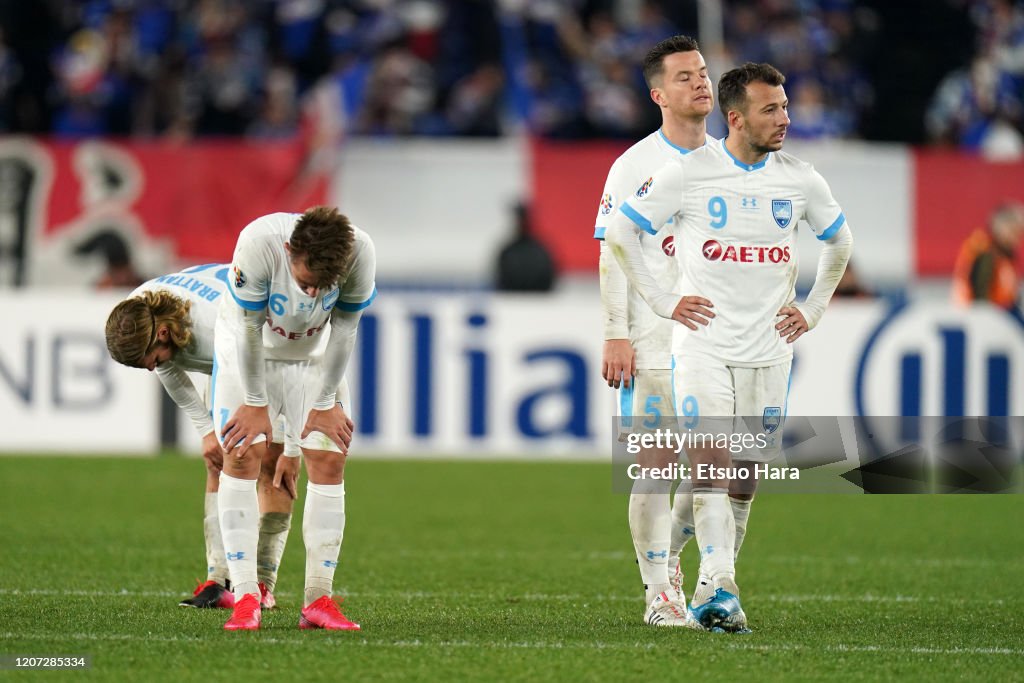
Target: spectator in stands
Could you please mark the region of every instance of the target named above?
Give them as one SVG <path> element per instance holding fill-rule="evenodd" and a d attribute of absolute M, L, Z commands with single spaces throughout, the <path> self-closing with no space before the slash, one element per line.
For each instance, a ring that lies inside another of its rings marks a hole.
<path fill-rule="evenodd" d="M 951 73 L 942 81 L 927 112 L 927 126 L 934 141 L 958 145 L 967 149 L 985 151 L 990 156 L 1001 158 L 1014 158 L 1024 152 L 1024 140 L 1021 136 L 1020 127 L 1024 117 L 1024 108 L 1010 77 L 1000 70 L 991 58 L 978 55 L 969 67 Z"/>
<path fill-rule="evenodd" d="M 79 245 L 75 250 L 77 256 L 89 256 L 98 253 L 104 257 L 106 269 L 95 285 L 97 289 L 109 289 L 113 288 L 132 289 L 145 282 L 147 278 L 137 272 L 133 264 L 129 247 L 125 240 L 118 232 L 111 230 L 102 230 Z"/>
<path fill-rule="evenodd" d="M 529 209 L 524 203 L 518 203 L 513 207 L 515 237 L 501 249 L 498 259 L 496 288 L 500 291 L 519 291 L 546 292 L 552 290 L 555 279 L 555 269 L 554 262 L 547 248 L 532 233 Z"/>
<path fill-rule="evenodd" d="M 323 122 L 343 121 L 344 131 L 367 135 L 430 135 L 495 136 L 524 128 L 536 135 L 558 138 L 635 137 L 652 125 L 639 65 L 646 47 L 669 35 L 698 32 L 698 0 L 278 0 L 131 0 L 79 2 L 8 2 L 0 13 L 0 131 L 52 133 L 67 137 L 135 134 L 184 140 L 194 136 L 277 136 L 302 133 L 302 114 L 310 101 L 334 106 L 339 114 L 317 114 Z M 872 84 L 863 75 L 878 55 L 873 37 L 886 12 L 849 0 L 722 0 L 725 43 L 710 56 L 712 71 L 720 73 L 737 61 L 771 61 L 786 72 L 794 91 L 803 80 L 819 83 L 826 107 L 828 133 L 854 138 L 874 103 Z M 980 45 L 1017 88 L 1016 101 L 1024 90 L 1024 27 L 1020 3 L 1009 0 L 948 0 L 971 5 Z M 290 104 L 266 86 L 283 67 L 291 72 Z M 1000 121 L 988 144 L 1001 145 L 1012 119 Z M 899 119 L 892 108 L 909 105 L 888 100 L 886 117 Z M 914 105 L 913 120 L 922 121 L 920 105 Z M 826 129 L 817 123 L 814 136 Z"/>
<path fill-rule="evenodd" d="M 1019 302 L 1019 289 L 1020 283 L 1015 264 L 1016 251 L 1024 237 L 1024 203 L 1007 203 L 996 208 L 991 215 L 987 230 L 980 229 L 971 234 L 962 246 L 954 267 L 953 291 L 955 300 L 965 305 L 975 301 L 987 301 L 1006 310 L 1014 310 Z"/>

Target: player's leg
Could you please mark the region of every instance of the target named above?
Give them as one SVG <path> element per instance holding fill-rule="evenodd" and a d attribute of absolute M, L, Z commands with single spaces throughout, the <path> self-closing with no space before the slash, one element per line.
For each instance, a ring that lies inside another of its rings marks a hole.
<path fill-rule="evenodd" d="M 728 498 L 729 478 L 726 470 L 732 465 L 729 449 L 720 447 L 721 437 L 731 435 L 735 404 L 735 397 L 732 373 L 724 364 L 709 358 L 688 358 L 686 364 L 679 364 L 674 371 L 675 388 L 681 429 L 690 430 L 687 452 L 692 469 L 694 530 L 701 556 L 701 573 L 708 578 L 715 591 L 710 601 L 693 604 L 695 614 L 705 627 L 712 628 L 729 620 L 729 625 L 745 628 L 745 618 L 739 605 L 733 554 L 735 526 Z"/>
<path fill-rule="evenodd" d="M 677 487 L 672 499 L 671 516 L 671 529 L 668 564 L 669 579 L 676 591 L 682 594 L 684 587 L 684 576 L 681 563 L 681 553 L 690 540 L 695 537 L 695 530 L 693 516 L 693 508 L 692 483 L 688 481 L 681 481 Z"/>
<path fill-rule="evenodd" d="M 275 441 L 269 445 L 262 462 L 257 487 L 260 513 L 259 536 L 257 550 L 257 575 L 261 597 L 261 608 L 270 610 L 276 606 L 274 594 L 279 569 L 291 524 L 294 501 L 288 492 L 274 487 L 273 482 L 278 458 L 287 449 L 280 434 L 275 433 L 274 437 Z M 283 424 L 275 427 L 283 432 Z"/>
<path fill-rule="evenodd" d="M 200 584 L 195 590 L 192 597 L 180 602 L 180 606 L 203 608 L 231 608 L 234 604 L 234 597 L 228 589 L 229 583 L 229 573 L 221 534 L 218 507 L 218 496 L 220 471 L 204 459 L 206 466 L 206 480 L 204 500 L 204 536 L 208 571 L 206 581 Z"/>
<path fill-rule="evenodd" d="M 231 608 L 235 600 L 229 589 L 229 574 L 221 534 L 218 510 L 218 495 L 220 470 L 204 458 L 206 474 L 203 524 L 207 566 L 207 576 L 205 582 L 200 583 L 194 591 L 192 597 L 180 602 L 179 606 L 201 608 Z M 202 392 L 205 406 L 211 406 L 211 384 L 208 376 L 197 388 Z"/>
<path fill-rule="evenodd" d="M 673 480 L 651 475 L 677 461 L 678 457 L 673 449 L 643 449 L 637 456 L 638 471 L 631 490 L 628 509 L 629 525 L 637 560 L 645 590 L 645 622 L 653 625 L 686 626 L 693 624 L 685 604 L 669 582 L 668 563 L 671 518 L 670 493 Z M 669 426 L 669 418 L 673 417 L 671 391 L 671 371 L 642 369 L 637 371 L 632 388 L 621 390 L 620 410 L 631 418 L 628 424 L 629 430 L 650 432 Z"/>
<path fill-rule="evenodd" d="M 221 530 L 233 592 L 236 600 L 232 618 L 224 625 L 227 630 L 253 630 L 259 628 L 261 618 L 256 560 L 259 529 L 259 507 L 257 491 L 257 480 L 267 447 L 266 438 L 262 436 L 242 454 L 237 447 L 225 455 L 218 496 L 218 506 Z M 244 401 L 238 366 L 230 356 L 233 343 L 217 343 L 214 373 L 213 410 L 214 422 L 218 432 Z M 267 387 L 274 386 L 277 380 L 267 368 Z"/>
<path fill-rule="evenodd" d="M 742 467 L 752 472 L 755 464 L 769 462 L 781 455 L 783 424 L 786 412 L 791 372 L 791 360 L 781 364 L 763 368 L 734 368 L 737 398 L 737 414 L 746 417 L 747 428 L 762 433 L 769 444 L 766 449 L 745 452 L 737 461 L 737 467 Z M 737 560 L 745 537 L 750 513 L 758 482 L 755 477 L 744 480 L 734 479 L 730 486 L 730 500 L 736 527 L 736 536 L 734 551 Z"/>
<path fill-rule="evenodd" d="M 306 551 L 306 572 L 302 615 L 299 624 L 300 628 L 322 628 L 332 630 L 359 630 L 359 625 L 346 618 L 333 598 L 333 581 L 339 558 L 345 527 L 345 494 L 344 473 L 345 457 L 336 444 L 320 432 L 313 432 L 300 441 L 308 478 L 303 518 L 303 539 Z M 295 373 L 286 386 L 285 413 L 287 423 L 300 434 L 322 382 L 319 365 L 315 363 L 292 364 L 288 372 Z M 347 396 L 347 389 L 341 386 L 338 393 L 339 402 L 343 402 Z"/>
<path fill-rule="evenodd" d="M 670 513 L 669 498 L 672 481 L 650 477 L 652 469 L 660 469 L 676 459 L 674 452 L 661 449 L 646 449 L 637 454 L 637 462 L 640 466 L 638 477 L 634 479 L 629 500 L 628 521 L 641 577 L 645 587 L 646 604 L 650 604 L 658 594 L 670 589 L 667 566 Z M 668 371 L 638 370 L 631 387 L 620 389 L 620 409 L 624 417 L 631 417 L 623 428 L 634 432 L 651 431 L 660 427 L 660 415 L 654 412 L 671 414 L 671 400 Z"/>

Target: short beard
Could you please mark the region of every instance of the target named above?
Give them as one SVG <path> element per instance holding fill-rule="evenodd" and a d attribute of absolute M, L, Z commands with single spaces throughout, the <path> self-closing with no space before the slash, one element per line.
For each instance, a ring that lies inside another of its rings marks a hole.
<path fill-rule="evenodd" d="M 781 144 L 777 145 L 769 146 L 753 143 L 750 144 L 751 149 L 755 151 L 759 155 L 765 155 L 780 150 L 782 146 Z"/>

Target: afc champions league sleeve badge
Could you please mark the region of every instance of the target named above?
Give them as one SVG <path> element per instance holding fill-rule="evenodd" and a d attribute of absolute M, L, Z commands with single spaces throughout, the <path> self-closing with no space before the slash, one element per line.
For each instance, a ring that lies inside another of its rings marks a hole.
<path fill-rule="evenodd" d="M 234 284 L 237 289 L 243 288 L 247 282 L 246 277 L 236 264 L 233 268 Z"/>
<path fill-rule="evenodd" d="M 773 218 L 780 229 L 785 229 L 790 223 L 792 219 L 793 213 L 792 201 L 787 199 L 782 200 L 778 199 L 773 199 L 771 205 Z"/>
<path fill-rule="evenodd" d="M 633 195 L 638 199 L 644 199 L 649 193 L 653 185 L 653 177 L 649 177 L 636 191 Z"/>

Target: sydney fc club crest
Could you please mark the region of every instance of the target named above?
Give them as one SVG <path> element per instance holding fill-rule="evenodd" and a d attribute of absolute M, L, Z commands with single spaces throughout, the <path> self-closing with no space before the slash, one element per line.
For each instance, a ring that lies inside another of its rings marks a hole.
<path fill-rule="evenodd" d="M 648 194 L 650 190 L 653 185 L 653 177 L 650 177 L 645 181 L 635 193 L 635 195 L 638 199 L 642 199 Z"/>
<path fill-rule="evenodd" d="M 609 215 L 614 208 L 614 197 L 609 193 L 605 193 L 602 197 L 600 203 L 600 213 L 603 215 Z"/>
<path fill-rule="evenodd" d="M 784 200 L 772 199 L 772 213 L 775 221 L 780 229 L 785 229 L 791 222 L 793 214 L 792 200 Z"/>
<path fill-rule="evenodd" d="M 763 414 L 762 425 L 766 434 L 772 434 L 778 429 L 781 424 L 782 411 L 781 407 L 766 407 Z"/>

